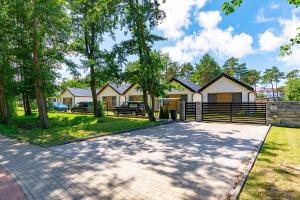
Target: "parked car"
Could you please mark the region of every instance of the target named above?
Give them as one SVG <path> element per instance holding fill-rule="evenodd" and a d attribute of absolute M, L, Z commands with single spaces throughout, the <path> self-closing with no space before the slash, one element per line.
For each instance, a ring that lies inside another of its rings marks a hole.
<path fill-rule="evenodd" d="M 68 110 L 68 106 L 62 103 L 58 102 L 54 102 L 53 105 L 53 109 L 57 111 L 62 111 L 66 112 Z"/>
<path fill-rule="evenodd" d="M 93 102 L 78 102 L 76 105 L 71 108 L 71 112 L 75 112 L 88 113 L 93 112 Z"/>
<path fill-rule="evenodd" d="M 145 103 L 136 101 L 132 101 L 130 102 L 126 102 L 121 105 L 122 106 L 114 107 L 113 111 L 115 115 L 126 114 L 136 115 L 140 115 L 144 116 L 145 114 L 144 104 Z"/>

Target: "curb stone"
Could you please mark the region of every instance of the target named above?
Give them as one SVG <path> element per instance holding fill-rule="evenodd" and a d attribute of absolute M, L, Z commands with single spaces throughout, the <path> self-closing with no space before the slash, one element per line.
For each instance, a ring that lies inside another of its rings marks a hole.
<path fill-rule="evenodd" d="M 237 174 L 238 180 L 233 182 L 231 185 L 230 191 L 223 195 L 220 199 L 225 200 L 237 200 L 241 192 L 249 174 L 252 169 L 253 168 L 258 156 L 259 152 L 260 152 L 268 134 L 272 126 L 270 125 L 269 125 L 264 138 L 262 142 L 256 146 L 254 147 L 257 147 L 253 153 L 251 153 L 251 157 L 252 157 L 249 161 L 247 158 L 242 162 L 248 162 L 247 166 L 243 167 L 240 167 L 238 170 L 238 176 Z"/>

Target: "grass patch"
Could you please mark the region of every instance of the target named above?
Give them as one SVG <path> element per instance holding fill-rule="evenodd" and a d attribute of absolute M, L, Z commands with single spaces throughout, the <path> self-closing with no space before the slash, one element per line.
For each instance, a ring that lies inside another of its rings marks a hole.
<path fill-rule="evenodd" d="M 239 199 L 245 200 L 260 199 L 300 199 L 300 128 L 294 128 L 272 127 L 259 154 L 256 162 L 248 177 Z"/>
<path fill-rule="evenodd" d="M 151 122 L 147 119 L 116 117 L 96 118 L 92 115 L 75 114 L 61 113 L 49 113 L 49 119 L 50 125 L 49 129 L 44 130 L 39 128 L 38 116 L 36 112 L 31 116 L 24 116 L 22 112 L 18 112 L 18 115 L 12 125 L 4 125 L 0 124 L 0 134 L 6 136 L 14 138 L 24 142 L 28 142 L 41 145 L 50 146 L 56 145 L 65 142 L 73 140 L 92 136 L 103 135 L 115 132 L 122 131 L 154 125 L 160 122 Z"/>

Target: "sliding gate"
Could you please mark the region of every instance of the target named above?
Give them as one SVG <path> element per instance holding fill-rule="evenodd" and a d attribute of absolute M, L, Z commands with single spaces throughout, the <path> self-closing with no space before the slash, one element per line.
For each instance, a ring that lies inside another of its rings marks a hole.
<path fill-rule="evenodd" d="M 264 103 L 202 103 L 202 120 L 204 121 L 227 122 L 243 123 L 266 124 L 266 104 Z"/>

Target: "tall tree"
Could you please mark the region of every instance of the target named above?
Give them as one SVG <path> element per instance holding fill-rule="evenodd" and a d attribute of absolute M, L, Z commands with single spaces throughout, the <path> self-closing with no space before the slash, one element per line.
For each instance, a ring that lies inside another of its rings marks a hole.
<path fill-rule="evenodd" d="M 145 107 L 149 120 L 154 121 L 156 120 L 154 114 L 155 89 L 158 83 L 160 84 L 158 80 L 161 77 L 156 77 L 154 72 L 152 74 L 152 69 L 156 62 L 156 58 L 155 54 L 151 55 L 152 50 L 151 50 L 154 43 L 156 41 L 162 40 L 164 38 L 158 36 L 151 33 L 151 30 L 165 18 L 165 14 L 160 8 L 160 0 L 126 0 L 123 5 L 125 9 L 122 24 L 125 29 L 131 33 L 131 39 L 126 41 L 122 43 L 123 50 L 126 50 L 126 53 L 139 56 L 139 60 L 140 72 L 150 72 L 148 73 L 143 73 L 145 76 L 142 81 L 138 83 L 140 88 L 143 93 L 143 98 Z M 150 95 L 152 106 L 150 107 L 148 100 L 148 95 Z"/>
<path fill-rule="evenodd" d="M 190 63 L 185 63 L 181 65 L 180 68 L 179 76 L 181 77 L 185 77 L 185 78 L 189 79 L 193 72 L 194 72 L 194 68 L 192 64 Z"/>
<path fill-rule="evenodd" d="M 256 91 L 257 88 L 257 84 L 260 82 L 261 78 L 260 73 L 262 72 L 255 70 L 249 70 L 246 75 L 245 78 L 244 82 L 254 87 L 255 91 Z"/>
<path fill-rule="evenodd" d="M 90 72 L 89 76 L 90 78 L 90 86 L 92 93 L 94 108 L 94 113 L 95 117 L 100 117 L 101 115 L 97 101 L 96 82 L 96 77 L 103 83 L 114 76 L 114 73 L 119 72 L 115 65 L 111 65 L 105 61 L 111 58 L 109 53 L 103 49 L 102 44 L 104 40 L 105 34 L 110 33 L 113 37 L 113 30 L 115 27 L 118 20 L 118 5 L 122 2 L 117 0 L 70 0 L 71 10 L 71 14 L 74 26 L 73 37 L 73 49 L 85 58 L 81 61 L 82 67 L 88 67 Z M 100 74 L 101 76 L 96 76 Z"/>
<path fill-rule="evenodd" d="M 1 4 L 0 9 L 0 65 L 0 123 L 8 124 L 10 121 L 10 114 L 9 100 L 10 92 L 13 81 L 13 69 L 12 65 L 13 53 L 13 37 L 15 29 L 14 28 L 14 20 L 11 16 L 13 12 L 12 11 L 12 2 L 4 0 L 1 0 L 0 3 Z"/>
<path fill-rule="evenodd" d="M 246 66 L 246 63 L 241 63 L 243 64 L 238 64 L 237 68 L 235 70 L 235 77 L 239 80 L 243 82 L 246 82 L 248 73 L 248 70 Z"/>
<path fill-rule="evenodd" d="M 275 86 L 276 90 L 276 94 L 278 98 L 279 97 L 278 84 L 278 82 L 279 84 L 281 80 L 285 78 L 285 73 L 281 72 L 280 71 L 278 68 L 279 67 L 273 66 L 272 69 L 271 68 L 274 78 Z"/>
<path fill-rule="evenodd" d="M 221 68 L 218 63 L 214 60 L 215 59 L 208 54 L 205 54 L 201 59 L 199 63 L 197 64 L 196 65 L 195 69 L 190 78 L 190 80 L 191 80 L 201 86 L 203 86 L 215 78 L 219 75 L 220 75 L 222 71 Z"/>
<path fill-rule="evenodd" d="M 290 101 L 300 101 L 300 78 L 293 78 L 295 79 L 290 79 L 288 80 L 286 85 L 284 94 L 285 100 Z"/>
<path fill-rule="evenodd" d="M 42 128 L 49 128 L 45 96 L 47 90 L 50 86 L 47 81 L 58 75 L 53 70 L 60 62 L 64 60 L 64 53 L 66 42 L 68 38 L 69 29 L 69 18 L 67 14 L 66 1 L 62 0 L 54 0 L 50 1 L 46 0 L 28 0 L 25 2 L 23 1 L 24 6 L 28 7 L 28 14 L 29 22 L 28 27 L 31 34 L 33 62 L 33 73 L 35 85 L 35 94 L 38 107 L 40 123 Z"/>
<path fill-rule="evenodd" d="M 274 99 L 275 95 L 275 91 L 274 86 L 275 78 L 274 73 L 272 69 L 266 69 L 262 77 L 262 84 L 264 84 L 269 85 L 270 83 L 272 90 L 272 96 Z"/>
<path fill-rule="evenodd" d="M 235 76 L 236 69 L 239 65 L 238 60 L 237 58 L 232 57 L 230 58 L 226 61 L 225 62 L 223 66 L 223 71 L 224 73 L 229 75 L 233 77 Z"/>

